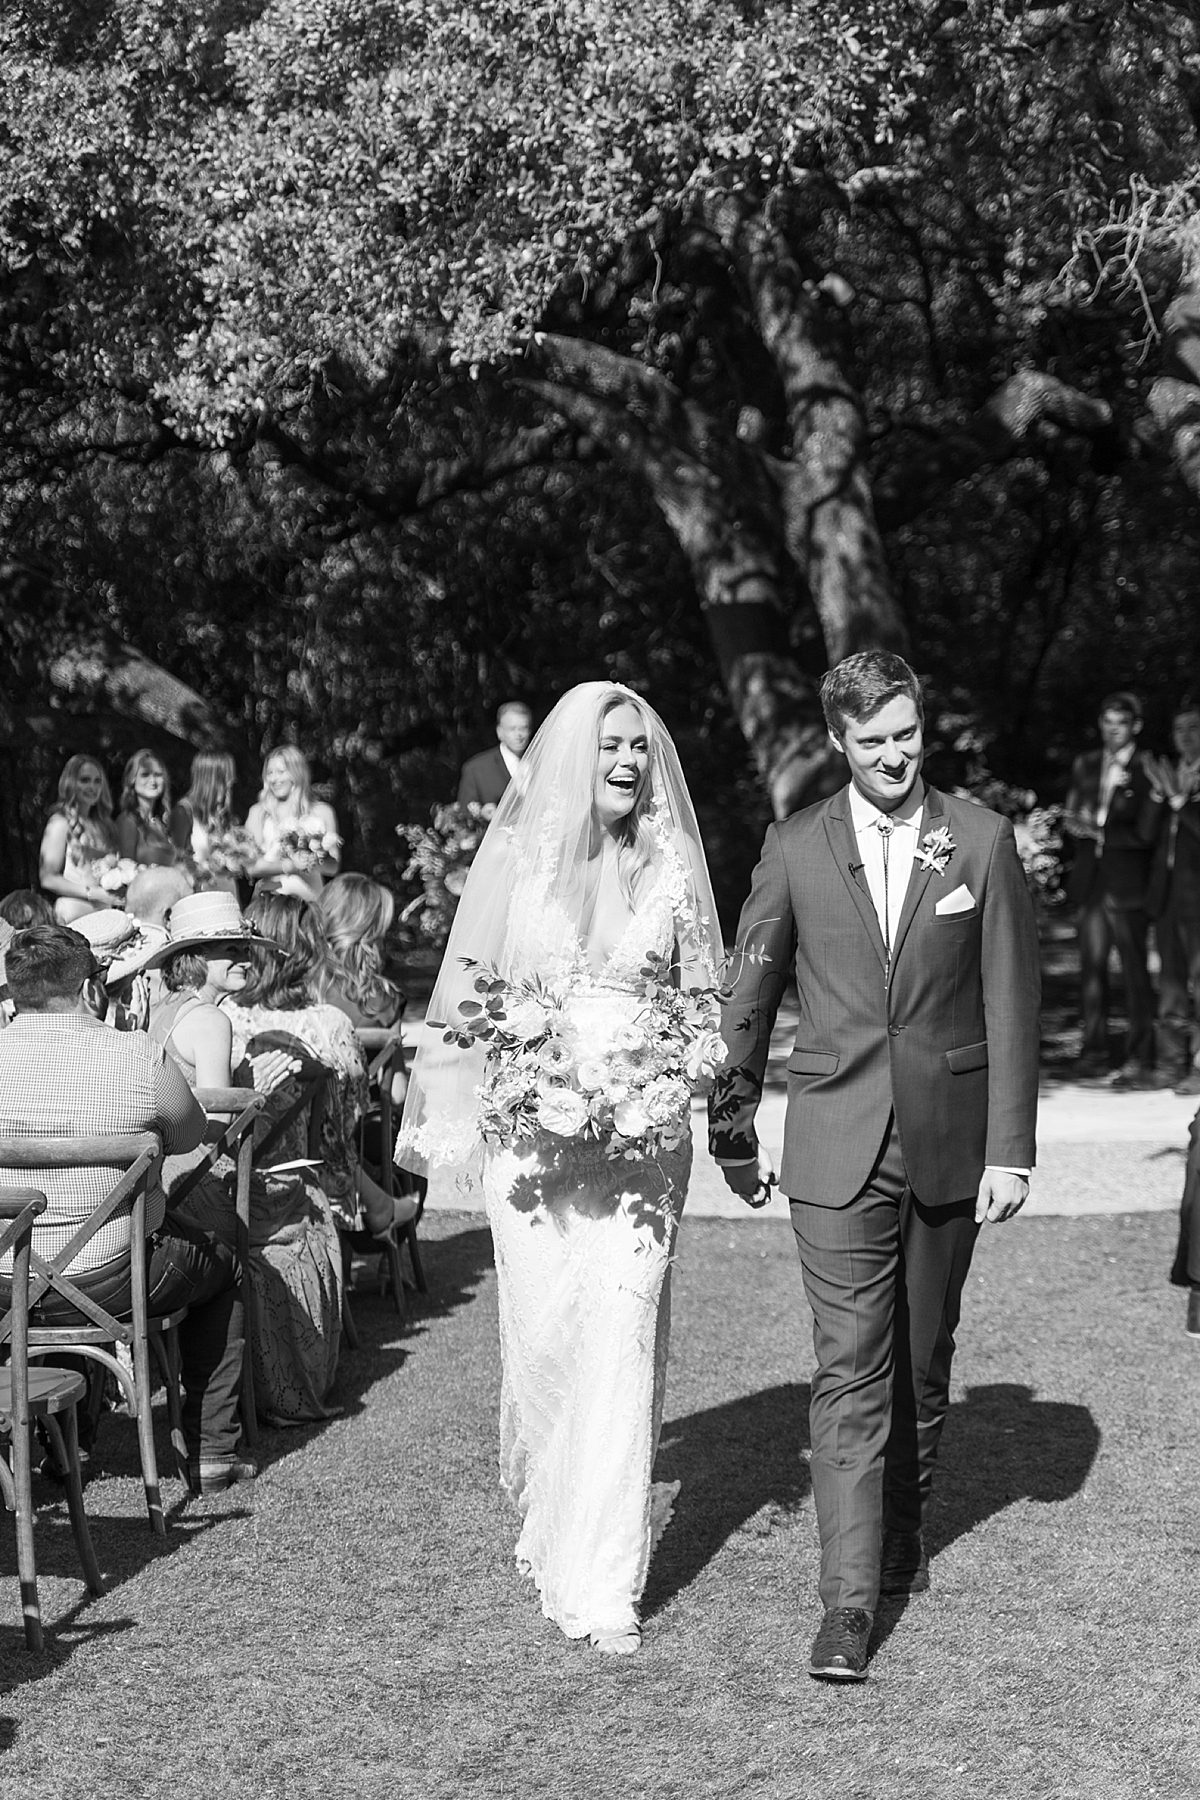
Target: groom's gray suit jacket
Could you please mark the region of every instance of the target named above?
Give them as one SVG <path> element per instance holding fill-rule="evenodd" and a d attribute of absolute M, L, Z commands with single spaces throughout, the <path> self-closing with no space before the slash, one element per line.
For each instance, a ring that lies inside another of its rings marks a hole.
<path fill-rule="evenodd" d="M 769 828 L 741 920 L 722 1029 L 729 1053 L 710 1100 L 710 1147 L 719 1162 L 756 1156 L 754 1117 L 766 1068 L 771 1029 L 794 960 L 801 1011 L 795 1046 L 788 1060 L 788 1101 L 780 1187 L 791 1198 L 836 1208 L 855 1198 L 870 1176 L 893 1110 L 909 1181 L 919 1201 L 939 1207 L 973 1196 L 985 1165 L 1032 1167 L 1035 1155 L 1040 977 L 1036 923 L 1011 824 L 992 811 L 927 789 L 919 837 L 948 826 L 954 847 L 943 873 L 913 865 L 888 975 L 883 939 L 863 871 L 846 790 Z M 975 901 L 970 911 L 938 915 L 936 903 L 964 885 Z"/>

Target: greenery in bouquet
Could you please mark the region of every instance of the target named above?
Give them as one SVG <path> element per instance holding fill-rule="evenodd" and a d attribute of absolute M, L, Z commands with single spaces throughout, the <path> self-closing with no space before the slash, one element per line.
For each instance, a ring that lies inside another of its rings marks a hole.
<path fill-rule="evenodd" d="M 244 877 L 261 853 L 256 841 L 244 827 L 232 824 L 220 830 L 211 832 L 206 845 L 196 856 L 196 867 L 200 876 L 221 877 Z"/>
<path fill-rule="evenodd" d="M 408 843 L 410 853 L 402 879 L 419 882 L 421 891 L 402 911 L 401 922 L 414 920 L 422 938 L 438 948 L 444 946 L 472 862 L 495 810 L 493 803 L 467 802 L 435 806 L 430 826 L 400 824 L 396 833 Z"/>
<path fill-rule="evenodd" d="M 121 857 L 114 852 L 97 859 L 92 865 L 92 875 L 97 885 L 110 895 L 114 906 L 120 906 L 123 902 L 128 888 L 142 867 L 134 859 Z"/>
<path fill-rule="evenodd" d="M 1061 831 L 1062 807 L 1038 807 L 1036 791 L 1012 785 L 995 776 L 987 766 L 985 742 L 967 721 L 955 721 L 969 725 L 955 740 L 953 748 L 969 757 L 965 784 L 950 789 L 955 796 L 986 807 L 1009 819 L 1013 826 L 1018 854 L 1034 896 L 1047 905 L 1057 905 L 1064 899 Z"/>
<path fill-rule="evenodd" d="M 461 1024 L 447 1029 L 444 1040 L 462 1048 L 485 1047 L 485 1074 L 479 1088 L 478 1130 L 485 1142 L 506 1147 L 545 1132 L 562 1139 L 598 1143 L 611 1158 L 640 1158 L 674 1150 L 688 1134 L 691 1096 L 706 1091 L 727 1053 L 719 1032 L 719 994 L 714 987 L 682 989 L 673 983 L 674 964 L 652 955 L 645 964 L 631 1017 L 615 1020 L 609 1033 L 577 1032 L 566 1005 L 566 992 L 535 977 L 513 983 L 467 958 L 463 966 L 477 971 L 473 987 L 478 998 L 460 1004 Z"/>
<path fill-rule="evenodd" d="M 282 825 L 278 832 L 279 856 L 289 859 L 299 868 L 309 868 L 340 848 L 341 840 L 338 835 L 327 830 L 321 819 L 314 815 L 307 815 Z"/>

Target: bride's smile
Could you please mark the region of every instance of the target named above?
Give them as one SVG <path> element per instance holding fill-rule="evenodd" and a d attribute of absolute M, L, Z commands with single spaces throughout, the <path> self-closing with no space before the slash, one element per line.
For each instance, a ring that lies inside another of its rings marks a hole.
<path fill-rule="evenodd" d="M 601 824 L 610 829 L 634 810 L 645 783 L 649 762 L 649 743 L 644 722 L 636 707 L 628 703 L 609 710 L 602 722 L 594 797 L 595 808 Z"/>

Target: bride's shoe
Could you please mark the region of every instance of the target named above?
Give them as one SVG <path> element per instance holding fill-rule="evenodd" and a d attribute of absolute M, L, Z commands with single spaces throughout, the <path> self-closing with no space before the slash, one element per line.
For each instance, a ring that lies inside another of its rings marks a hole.
<path fill-rule="evenodd" d="M 636 1623 L 630 1626 L 613 1630 L 602 1630 L 592 1631 L 589 1635 L 590 1645 L 602 1655 L 621 1656 L 632 1655 L 641 1649 L 642 1637 L 640 1625 Z"/>

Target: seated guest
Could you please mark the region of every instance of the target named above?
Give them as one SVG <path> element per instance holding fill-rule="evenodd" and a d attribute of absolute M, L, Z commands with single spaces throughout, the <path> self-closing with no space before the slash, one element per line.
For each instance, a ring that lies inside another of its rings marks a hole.
<path fill-rule="evenodd" d="M 532 733 L 532 714 L 524 702 L 508 701 L 501 705 L 497 713 L 496 734 L 498 741 L 492 748 L 467 760 L 461 772 L 457 796 L 458 804 L 476 803 L 494 806 L 503 796 L 512 780 L 521 785 L 527 773 L 522 767 L 521 760 Z"/>
<path fill-rule="evenodd" d="M 359 873 L 344 873 L 331 880 L 316 903 L 324 928 L 326 955 L 316 983 L 319 998 L 346 1014 L 354 1027 L 388 1027 L 399 1021 L 405 1000 L 399 989 L 383 973 L 383 946 L 394 917 L 394 899 L 384 886 Z"/>
<path fill-rule="evenodd" d="M 125 910 L 144 925 L 162 928 L 174 903 L 193 891 L 193 883 L 185 867 L 177 866 L 149 866 L 139 871 L 129 886 L 125 900 Z"/>
<path fill-rule="evenodd" d="M 0 899 L 0 919 L 7 923 L 14 931 L 24 929 L 31 925 L 54 923 L 54 909 L 43 895 L 31 889 L 16 889 Z"/>
<path fill-rule="evenodd" d="M 86 1133 L 156 1132 L 166 1152 L 187 1151 L 200 1143 L 207 1121 L 176 1065 L 142 1033 L 109 1031 L 87 1008 L 85 989 L 97 971 L 88 943 L 73 931 L 55 925 L 31 927 L 15 935 L 8 949 L 6 974 L 18 1015 L 0 1037 L 0 1134 L 65 1137 Z M 184 1425 L 190 1486 L 206 1494 L 255 1476 L 255 1465 L 238 1454 L 238 1399 L 243 1349 L 243 1318 L 235 1257 L 225 1243 L 168 1210 L 160 1186 L 148 1192 L 148 1302 L 151 1316 L 188 1306 L 180 1331 L 184 1393 Z M 35 1226 L 36 1248 L 47 1258 L 58 1253 L 119 1177 L 119 1169 L 0 1169 L 0 1186 L 37 1186 L 50 1204 Z M 131 1203 L 114 1214 L 73 1263 L 70 1278 L 118 1316 L 130 1316 L 128 1239 Z M 78 1313 L 53 1293 L 35 1308 L 35 1322 L 50 1325 L 78 1323 Z M 0 1289 L 0 1304 L 8 1304 L 8 1281 Z"/>

